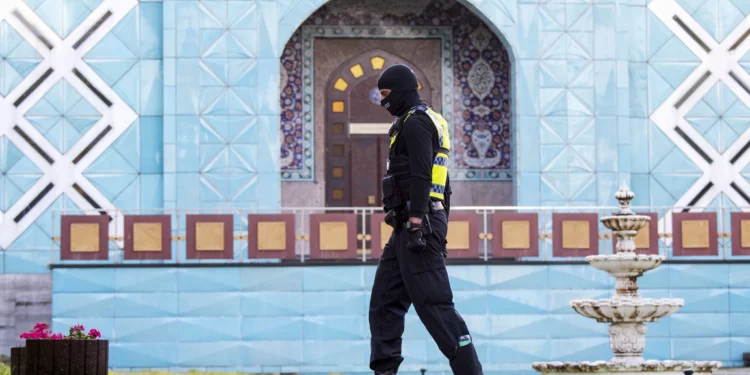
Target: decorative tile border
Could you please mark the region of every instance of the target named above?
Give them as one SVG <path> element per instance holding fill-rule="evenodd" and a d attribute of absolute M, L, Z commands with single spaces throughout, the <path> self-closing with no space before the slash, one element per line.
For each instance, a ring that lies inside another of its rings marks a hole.
<path fill-rule="evenodd" d="M 448 259 L 479 259 L 479 220 L 477 214 L 473 213 L 451 213 L 448 223 L 447 245 L 448 255 Z"/>
<path fill-rule="evenodd" d="M 676 257 L 679 256 L 714 256 L 718 255 L 718 246 L 717 217 L 715 212 L 672 212 L 672 233 L 673 239 L 672 244 L 673 250 L 672 255 Z"/>
<path fill-rule="evenodd" d="M 233 215 L 229 214 L 223 214 L 219 215 L 186 215 L 186 251 L 187 259 L 191 260 L 200 259 L 233 259 Z"/>
<path fill-rule="evenodd" d="M 582 257 L 598 254 L 598 215 L 595 213 L 552 213 L 553 231 L 553 257 Z"/>
<path fill-rule="evenodd" d="M 109 216 L 105 215 L 61 215 L 61 260 L 109 260 L 109 250 L 108 246 L 109 238 Z"/>
<path fill-rule="evenodd" d="M 310 221 L 310 260 L 333 259 L 350 259 L 357 258 L 357 246 L 359 242 L 357 239 L 357 220 L 358 216 L 355 214 L 311 214 L 309 219 Z"/>
<path fill-rule="evenodd" d="M 731 223 L 731 230 L 732 252 L 732 256 L 750 256 L 750 213 L 742 212 L 733 212 L 730 219 Z"/>
<path fill-rule="evenodd" d="M 124 217 L 124 260 L 168 260 L 172 258 L 171 219 L 171 215 L 129 215 Z"/>
<path fill-rule="evenodd" d="M 539 233 L 538 214 L 534 213 L 497 213 L 492 216 L 493 224 L 493 236 L 492 240 L 493 258 L 508 258 L 539 257 Z"/>
<path fill-rule="evenodd" d="M 295 218 L 294 214 L 252 214 L 248 216 L 248 259 L 296 259 L 295 250 Z"/>

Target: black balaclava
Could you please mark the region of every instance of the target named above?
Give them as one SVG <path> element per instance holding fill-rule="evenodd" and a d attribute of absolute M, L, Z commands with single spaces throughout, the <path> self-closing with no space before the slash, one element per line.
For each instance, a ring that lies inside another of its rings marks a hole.
<path fill-rule="evenodd" d="M 390 89 L 391 93 L 386 98 L 381 101 L 381 105 L 387 109 L 392 116 L 401 116 L 408 110 L 422 101 L 418 93 L 418 80 L 416 74 L 406 65 L 397 64 L 389 67 L 382 73 L 378 81 L 378 90 Z"/>

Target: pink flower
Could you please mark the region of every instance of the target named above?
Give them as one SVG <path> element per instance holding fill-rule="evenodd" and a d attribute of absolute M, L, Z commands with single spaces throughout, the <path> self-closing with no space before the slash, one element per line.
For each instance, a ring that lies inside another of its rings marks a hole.
<path fill-rule="evenodd" d="M 38 331 L 37 332 L 46 330 L 48 327 L 49 326 L 45 323 L 37 323 L 34 327 L 34 331 Z"/>
<path fill-rule="evenodd" d="M 52 334 L 50 337 L 50 339 L 63 339 L 63 335 L 60 333 L 56 333 L 58 334 Z"/>
<path fill-rule="evenodd" d="M 72 329 L 75 331 L 84 331 L 85 329 L 83 325 L 79 324 L 75 325 Z"/>
<path fill-rule="evenodd" d="M 100 338 L 101 336 L 101 332 L 96 329 L 91 329 L 88 334 L 90 337 L 95 338 Z"/>

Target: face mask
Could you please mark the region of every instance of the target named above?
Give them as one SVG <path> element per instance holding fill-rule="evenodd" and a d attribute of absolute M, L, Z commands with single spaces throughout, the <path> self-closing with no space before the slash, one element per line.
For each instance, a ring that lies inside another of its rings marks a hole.
<path fill-rule="evenodd" d="M 396 116 L 400 116 L 413 106 L 419 104 L 419 94 L 415 91 L 392 91 L 388 96 L 381 101 L 381 105 L 388 110 L 391 115 Z"/>

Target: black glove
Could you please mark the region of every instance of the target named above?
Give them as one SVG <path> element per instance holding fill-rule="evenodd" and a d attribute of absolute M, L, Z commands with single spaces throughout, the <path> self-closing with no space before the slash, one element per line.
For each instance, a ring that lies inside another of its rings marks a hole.
<path fill-rule="evenodd" d="M 427 246 L 423 238 L 423 231 L 419 228 L 414 230 L 409 230 L 408 234 L 409 236 L 407 246 L 408 250 L 415 252 L 420 252 Z"/>

